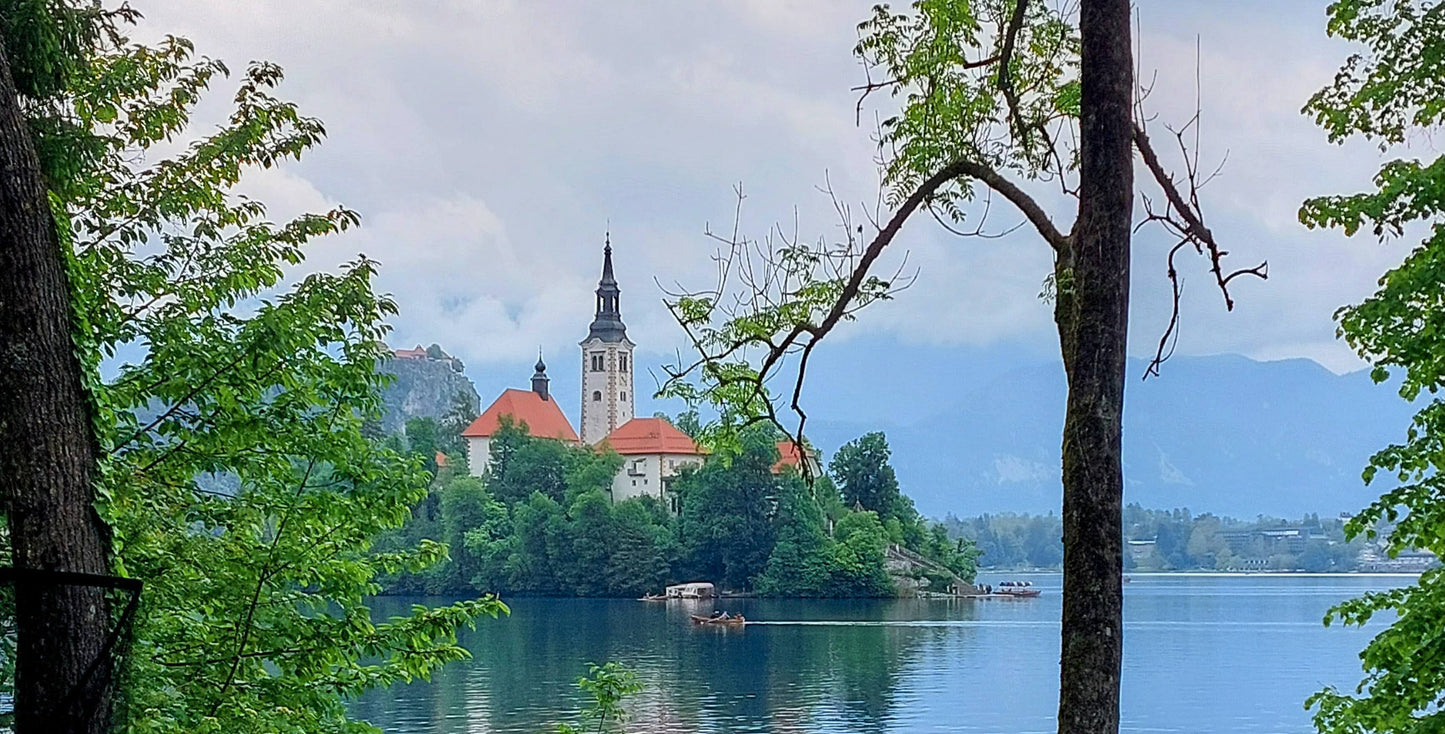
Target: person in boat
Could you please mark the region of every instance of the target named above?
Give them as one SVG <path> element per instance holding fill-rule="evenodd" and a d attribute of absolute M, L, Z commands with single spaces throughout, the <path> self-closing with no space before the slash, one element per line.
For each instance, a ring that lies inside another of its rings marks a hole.
<path fill-rule="evenodd" d="M 721 610 L 716 610 L 716 609 L 711 612 L 710 619 L 715 620 L 721 619 L 726 617 L 726 613 Z"/>

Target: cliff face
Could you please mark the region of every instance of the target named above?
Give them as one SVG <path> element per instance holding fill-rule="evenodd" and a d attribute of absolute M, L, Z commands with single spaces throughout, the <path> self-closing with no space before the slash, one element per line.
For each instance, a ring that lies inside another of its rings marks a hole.
<path fill-rule="evenodd" d="M 414 354 L 416 350 L 399 350 L 398 356 L 379 365 L 378 371 L 394 375 L 396 379 L 383 392 L 384 411 L 381 429 L 388 433 L 400 430 L 407 419 L 415 417 L 431 417 L 439 420 L 451 409 L 459 393 L 468 399 L 471 415 L 475 415 L 478 409 L 479 397 L 474 385 L 462 372 L 462 362 L 447 355 L 434 345 L 429 356 L 399 356 L 403 354 Z"/>

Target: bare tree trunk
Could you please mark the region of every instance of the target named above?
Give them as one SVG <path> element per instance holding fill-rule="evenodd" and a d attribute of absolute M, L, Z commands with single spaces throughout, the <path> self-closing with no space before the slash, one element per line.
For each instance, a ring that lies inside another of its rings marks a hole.
<path fill-rule="evenodd" d="M 18 638 L 15 711 L 17 732 L 101 733 L 109 729 L 111 664 L 104 654 L 110 617 L 107 595 L 103 588 L 47 580 L 45 571 L 108 574 L 109 532 L 93 508 L 93 478 L 98 452 L 90 418 L 92 413 L 71 331 L 71 305 L 63 255 L 35 151 L 5 54 L 0 52 L 0 491 L 4 498 L 14 555 Z"/>
<path fill-rule="evenodd" d="M 1132 59 L 1129 0 L 1082 0 L 1080 12 L 1082 90 L 1079 213 L 1070 247 L 1056 267 L 1056 313 L 1069 389 L 1062 450 L 1064 560 L 1060 688 L 1058 731 L 1062 734 L 1111 734 L 1118 731 L 1122 627 L 1122 498 L 1121 425 L 1125 371 L 1132 203 Z"/>

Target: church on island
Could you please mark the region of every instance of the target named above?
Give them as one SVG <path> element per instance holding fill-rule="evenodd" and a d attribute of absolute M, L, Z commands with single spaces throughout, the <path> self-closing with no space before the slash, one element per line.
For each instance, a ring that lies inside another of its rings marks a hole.
<path fill-rule="evenodd" d="M 545 362 L 539 356 L 529 390 L 505 389 L 462 434 L 467 443 L 471 473 L 482 476 L 490 460 L 490 444 L 506 418 L 516 424 L 524 424 L 532 436 L 615 451 L 625 460 L 611 487 L 613 502 L 648 495 L 670 504 L 669 483 L 683 467 L 703 463 L 706 453 L 693 439 L 661 417 L 635 417 L 633 343 L 627 335 L 620 311 L 620 288 L 615 278 L 609 237 L 604 247 L 602 273 L 595 295 L 595 314 L 586 337 L 580 343 L 582 377 L 581 381 L 580 432 L 575 431 L 550 391 Z M 781 459 L 777 468 L 798 463 L 799 453 L 791 444 L 779 444 Z"/>

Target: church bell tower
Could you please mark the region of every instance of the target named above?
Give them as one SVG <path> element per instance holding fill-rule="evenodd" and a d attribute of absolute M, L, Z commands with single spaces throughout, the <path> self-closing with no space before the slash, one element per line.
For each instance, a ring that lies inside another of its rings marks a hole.
<path fill-rule="evenodd" d="M 634 417 L 634 405 L 632 353 L 635 346 L 627 337 L 620 311 L 620 290 L 614 275 L 609 233 L 605 243 L 602 275 L 596 293 L 596 310 L 588 335 L 580 344 L 582 353 L 582 367 L 581 442 L 590 445 L 599 442 L 614 430 Z"/>

